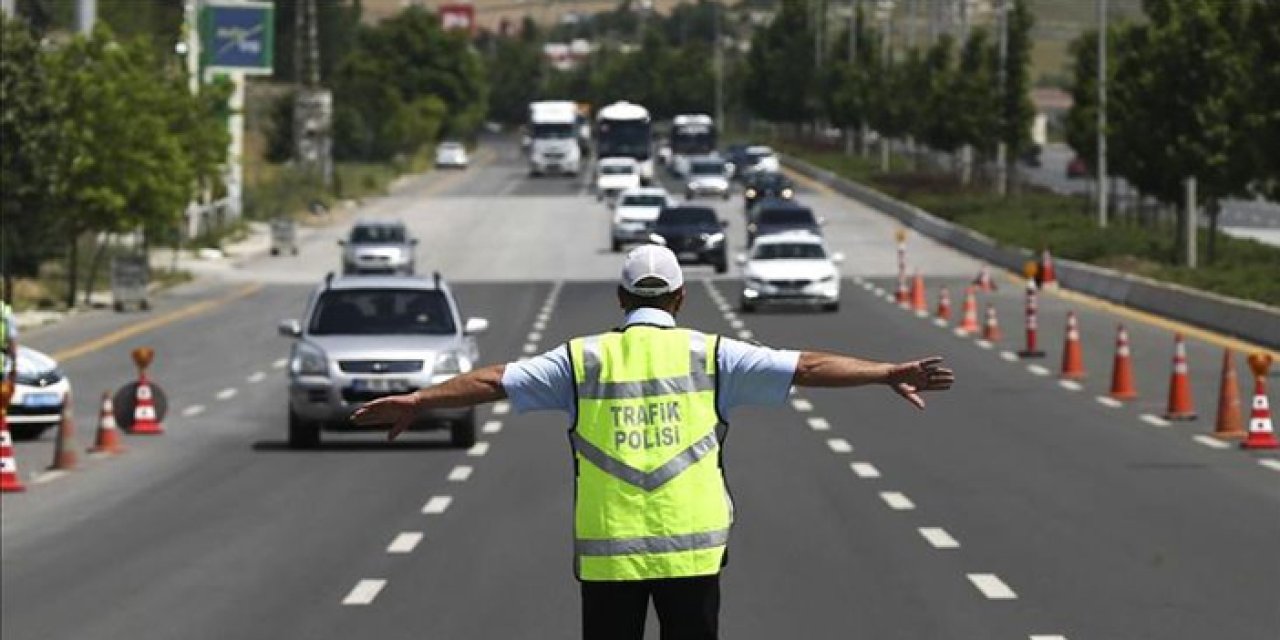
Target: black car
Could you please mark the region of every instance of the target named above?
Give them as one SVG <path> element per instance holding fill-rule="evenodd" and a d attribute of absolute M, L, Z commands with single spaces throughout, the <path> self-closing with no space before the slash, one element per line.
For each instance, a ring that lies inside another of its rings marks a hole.
<path fill-rule="evenodd" d="M 735 143 L 727 146 L 721 155 L 725 158 L 727 164 L 733 166 L 734 177 L 738 178 L 742 178 L 742 170 L 748 163 L 748 157 L 746 153 L 747 144 Z"/>
<path fill-rule="evenodd" d="M 682 262 L 713 265 L 717 273 L 724 273 L 727 268 L 727 253 L 724 230 L 726 223 L 717 218 L 715 209 L 703 206 L 676 206 L 662 209 L 656 221 L 651 239 L 670 248 Z"/>
<path fill-rule="evenodd" d="M 748 213 L 749 223 L 747 227 L 747 241 L 748 247 L 760 236 L 791 231 L 807 231 L 817 235 L 822 235 L 821 228 L 822 221 L 816 217 L 810 208 L 788 200 L 769 199 L 759 201 Z"/>
<path fill-rule="evenodd" d="M 794 184 L 783 174 L 772 172 L 751 174 L 744 183 L 744 208 L 749 211 L 754 203 L 761 200 L 771 198 L 783 200 L 791 200 L 795 194 Z"/>

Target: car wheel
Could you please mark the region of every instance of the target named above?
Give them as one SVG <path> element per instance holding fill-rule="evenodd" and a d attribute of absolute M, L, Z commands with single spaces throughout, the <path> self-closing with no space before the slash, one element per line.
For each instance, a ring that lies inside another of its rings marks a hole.
<path fill-rule="evenodd" d="M 14 440 L 36 440 L 42 437 L 45 431 L 49 429 L 53 425 L 41 424 L 10 424 L 8 427 Z"/>
<path fill-rule="evenodd" d="M 319 423 L 305 420 L 300 417 L 290 407 L 288 418 L 288 437 L 290 449 L 310 449 L 318 447 L 321 440 Z"/>
<path fill-rule="evenodd" d="M 476 443 L 476 419 L 474 410 L 470 410 L 464 419 L 453 422 L 450 426 L 450 442 L 453 447 L 460 448 L 469 448 Z"/>
<path fill-rule="evenodd" d="M 280 253 L 279 249 L 273 247 L 270 251 L 270 255 L 274 257 L 279 255 Z"/>
<path fill-rule="evenodd" d="M 611 241 L 611 251 L 615 253 L 620 252 L 622 248 L 622 243 L 616 239 Z"/>
<path fill-rule="evenodd" d="M 720 274 L 724 274 L 727 270 L 727 264 L 725 261 L 721 261 L 714 264 L 715 273 Z"/>
<path fill-rule="evenodd" d="M 828 312 L 837 312 L 839 309 L 839 302 L 831 302 L 823 305 L 823 311 Z"/>

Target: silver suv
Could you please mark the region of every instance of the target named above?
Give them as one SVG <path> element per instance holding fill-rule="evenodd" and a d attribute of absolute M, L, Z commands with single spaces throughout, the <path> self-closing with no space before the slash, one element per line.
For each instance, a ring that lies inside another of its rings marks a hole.
<path fill-rule="evenodd" d="M 454 295 L 437 273 L 433 279 L 400 276 L 386 277 L 333 278 L 332 273 L 312 295 L 306 307 L 305 321 L 283 320 L 279 327 L 280 334 L 295 338 L 289 361 L 289 445 L 296 448 L 311 448 L 320 444 L 321 430 L 342 431 L 365 430 L 350 423 L 350 414 L 364 403 L 382 396 L 407 392 L 442 382 L 471 369 L 479 356 L 474 336 L 487 330 L 489 321 L 477 317 L 462 322 Z M 452 445 L 466 448 L 475 443 L 475 412 L 470 408 L 425 411 L 412 430 L 450 429 Z"/>
<path fill-rule="evenodd" d="M 338 241 L 339 245 L 344 247 L 342 262 L 342 275 L 359 274 L 399 274 L 412 275 L 415 270 L 414 252 L 419 240 L 410 236 L 404 224 L 398 221 L 372 220 L 357 220 L 347 239 Z"/>

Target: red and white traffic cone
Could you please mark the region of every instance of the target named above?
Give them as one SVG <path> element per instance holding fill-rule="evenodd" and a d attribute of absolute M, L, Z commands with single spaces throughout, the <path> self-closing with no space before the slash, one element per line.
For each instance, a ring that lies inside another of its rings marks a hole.
<path fill-rule="evenodd" d="M 1066 333 L 1060 378 L 1071 380 L 1078 380 L 1085 377 L 1085 372 L 1078 323 L 1074 312 L 1068 312 Z"/>
<path fill-rule="evenodd" d="M 1280 448 L 1280 443 L 1274 433 L 1266 390 L 1266 377 L 1271 361 L 1271 357 L 1264 354 L 1252 354 L 1248 360 L 1255 377 L 1255 389 L 1252 404 L 1251 416 L 1247 436 L 1241 447 L 1248 449 L 1271 449 Z"/>
<path fill-rule="evenodd" d="M 973 282 L 982 292 L 991 292 L 996 290 L 997 286 L 991 275 L 989 265 L 983 264 Z"/>
<path fill-rule="evenodd" d="M 951 301 L 948 287 L 945 286 L 940 289 L 938 303 L 936 311 L 936 318 L 946 321 L 949 321 L 951 317 Z"/>
<path fill-rule="evenodd" d="M 24 491 L 25 487 L 22 483 L 18 472 L 12 438 L 7 426 L 7 411 L 12 392 L 12 382 L 6 381 L 0 384 L 0 492 L 6 493 Z"/>
<path fill-rule="evenodd" d="M 963 304 L 961 324 L 957 329 L 957 331 L 964 334 L 975 334 L 981 330 L 977 316 L 977 308 L 974 287 L 967 287 L 965 293 L 965 299 Z"/>
<path fill-rule="evenodd" d="M 1118 400 L 1134 400 L 1138 395 L 1134 381 L 1129 341 L 1127 331 L 1123 325 L 1119 325 L 1117 334 L 1116 349 L 1113 366 L 1111 388 L 1109 394 L 1111 398 Z"/>
<path fill-rule="evenodd" d="M 1003 336 L 1000 328 L 998 322 L 995 308 L 993 304 L 987 303 L 985 323 L 983 331 L 983 339 L 989 342 L 994 343 L 999 342 Z"/>
<path fill-rule="evenodd" d="M 1235 368 L 1233 351 L 1227 347 L 1224 351 L 1219 393 L 1219 400 L 1213 437 L 1224 440 L 1241 440 L 1246 434 L 1243 424 L 1239 388 Z"/>
<path fill-rule="evenodd" d="M 908 279 L 904 270 L 899 275 L 897 288 L 895 292 L 895 299 L 896 303 L 906 309 L 910 304 L 910 292 L 908 288 Z"/>
<path fill-rule="evenodd" d="M 1175 351 L 1173 361 L 1173 370 L 1170 381 L 1167 407 L 1164 417 L 1169 420 L 1188 421 L 1196 419 L 1197 415 L 1195 409 L 1190 385 L 1189 370 L 1184 339 L 1180 332 L 1175 337 Z"/>
<path fill-rule="evenodd" d="M 1024 350 L 1017 352 L 1020 358 L 1040 358 L 1045 356 L 1044 351 L 1040 350 L 1037 343 L 1038 335 L 1038 321 L 1037 288 L 1034 279 L 1027 279 L 1025 302 L 1025 338 L 1026 342 Z"/>
<path fill-rule="evenodd" d="M 136 402 L 134 413 L 134 420 L 129 433 L 143 435 L 158 435 L 164 433 L 164 429 L 157 416 L 153 388 L 143 371 L 140 375 L 135 394 Z"/>
<path fill-rule="evenodd" d="M 115 419 L 113 403 L 109 393 L 104 391 L 94 446 L 88 450 L 92 453 L 114 454 L 122 453 L 124 449 L 120 441 L 120 432 Z"/>

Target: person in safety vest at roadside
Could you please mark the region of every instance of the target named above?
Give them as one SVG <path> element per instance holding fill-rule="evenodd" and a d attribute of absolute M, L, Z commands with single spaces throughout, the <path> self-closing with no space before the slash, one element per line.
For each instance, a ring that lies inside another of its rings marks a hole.
<path fill-rule="evenodd" d="M 8 380 L 16 368 L 17 346 L 17 333 L 16 320 L 13 315 L 11 306 L 6 302 L 0 300 L 0 381 Z"/>
<path fill-rule="evenodd" d="M 359 425 L 391 424 L 390 439 L 408 427 L 421 409 L 468 406 L 509 398 L 515 410 L 559 409 L 574 420 L 570 435 L 576 470 L 574 533 L 575 572 L 581 584 L 583 636 L 587 640 L 640 640 L 650 599 L 661 621 L 663 640 L 717 638 L 720 591 L 719 583 L 734 513 L 720 464 L 729 411 L 740 405 L 783 405 L 792 386 L 842 387 L 882 383 L 920 409 L 925 405 L 919 393 L 949 389 L 955 377 L 938 356 L 893 365 L 829 353 L 776 350 L 675 326 L 675 318 L 685 298 L 683 275 L 675 255 L 665 247 L 647 244 L 627 254 L 617 295 L 625 316 L 622 326 L 604 333 L 571 339 L 568 344 L 526 361 L 481 368 L 415 393 L 384 397 L 361 407 L 352 417 Z"/>

